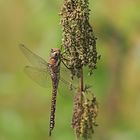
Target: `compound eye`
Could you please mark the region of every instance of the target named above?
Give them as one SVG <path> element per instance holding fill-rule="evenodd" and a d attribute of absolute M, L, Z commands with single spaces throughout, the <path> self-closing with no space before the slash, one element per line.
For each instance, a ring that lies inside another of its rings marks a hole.
<path fill-rule="evenodd" d="M 58 54 L 56 51 L 54 54 L 55 57 L 59 55 Z"/>

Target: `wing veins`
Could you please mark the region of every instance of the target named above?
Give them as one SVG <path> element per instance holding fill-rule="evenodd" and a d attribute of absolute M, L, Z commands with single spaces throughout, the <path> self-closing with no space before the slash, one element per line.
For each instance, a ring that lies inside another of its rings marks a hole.
<path fill-rule="evenodd" d="M 36 54 L 34 53 L 22 44 L 20 44 L 20 48 L 23 53 L 29 61 L 29 62 L 35 66 L 40 68 L 45 69 L 47 68 L 48 64 L 45 60 Z"/>
<path fill-rule="evenodd" d="M 29 78 L 30 76 L 30 80 L 31 79 L 37 83 L 41 86 L 47 88 L 45 87 L 49 87 L 48 84 L 50 85 L 49 81 L 50 82 L 51 81 L 50 77 L 49 72 L 46 68 L 46 71 L 45 69 L 41 69 L 37 67 L 27 66 L 24 67 L 24 71 L 28 76 Z"/>

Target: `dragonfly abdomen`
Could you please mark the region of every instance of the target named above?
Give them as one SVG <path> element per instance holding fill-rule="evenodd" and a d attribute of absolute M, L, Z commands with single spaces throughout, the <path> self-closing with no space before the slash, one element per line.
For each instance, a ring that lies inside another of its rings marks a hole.
<path fill-rule="evenodd" d="M 53 129 L 55 126 L 55 117 L 56 103 L 57 91 L 59 79 L 58 73 L 54 73 L 56 74 L 52 73 L 52 86 L 53 84 L 52 95 L 51 108 L 50 121 L 50 125 L 49 136 L 51 136 L 51 133 Z"/>
<path fill-rule="evenodd" d="M 51 107 L 50 120 L 50 125 L 49 136 L 51 136 L 51 132 L 55 126 L 55 114 L 56 106 L 56 102 L 57 90 L 55 89 L 53 89 L 52 96 Z"/>

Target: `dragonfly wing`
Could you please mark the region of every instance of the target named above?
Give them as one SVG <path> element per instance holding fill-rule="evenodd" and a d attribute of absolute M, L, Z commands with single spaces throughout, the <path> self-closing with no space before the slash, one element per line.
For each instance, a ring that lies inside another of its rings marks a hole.
<path fill-rule="evenodd" d="M 35 67 L 29 66 L 25 66 L 24 70 L 25 72 L 30 78 L 41 86 L 44 87 L 49 87 L 51 84 L 51 78 L 48 70 L 47 69 L 45 70 L 40 69 Z"/>
<path fill-rule="evenodd" d="M 63 65 L 61 65 L 60 69 L 60 73 L 59 88 L 59 92 L 61 92 L 65 91 L 69 93 L 69 92 L 72 93 L 76 90 L 79 83 L 79 80 L 77 79 L 72 80 L 71 77 L 71 73 L 69 69 L 68 69 Z"/>
<path fill-rule="evenodd" d="M 48 64 L 46 61 L 39 56 L 34 53 L 22 44 L 19 45 L 19 46 L 21 50 L 26 57 L 33 65 L 42 69 L 46 69 Z"/>
<path fill-rule="evenodd" d="M 79 79 L 75 77 L 74 77 L 73 81 L 71 77 L 71 73 L 70 69 L 66 68 L 63 64 L 60 66 L 60 77 L 61 75 L 60 79 L 61 81 L 70 85 L 74 87 L 72 88 L 76 88 L 77 87 L 79 83 Z M 64 77 L 61 76 L 62 74 L 63 76 Z"/>
<path fill-rule="evenodd" d="M 60 80 L 59 84 L 60 82 L 59 86 L 60 88 L 60 86 L 65 87 L 70 90 L 74 90 L 78 88 L 76 86 L 78 85 L 73 85 L 72 81 L 68 81 L 61 77 L 60 76 Z M 64 86 L 62 86 L 62 85 L 63 85 Z"/>

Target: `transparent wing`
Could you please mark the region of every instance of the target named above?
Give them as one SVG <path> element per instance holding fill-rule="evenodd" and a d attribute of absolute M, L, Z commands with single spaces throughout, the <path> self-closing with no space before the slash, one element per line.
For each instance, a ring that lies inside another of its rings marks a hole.
<path fill-rule="evenodd" d="M 75 93 L 75 89 L 76 91 L 78 86 L 79 80 L 78 79 L 72 80 L 71 77 L 71 73 L 69 69 L 67 69 L 61 62 L 60 69 L 60 75 L 59 86 L 58 91 L 61 95 L 61 93 L 68 94 L 74 94 Z"/>
<path fill-rule="evenodd" d="M 31 79 L 41 86 L 45 88 L 47 88 L 51 86 L 52 86 L 52 81 L 48 70 L 43 70 L 35 67 L 29 66 L 25 66 L 24 69 L 24 71 L 30 79 Z M 71 82 L 68 81 L 61 77 L 60 78 L 58 87 L 60 94 L 63 92 L 69 92 L 76 89 L 76 85 L 71 85 Z"/>
<path fill-rule="evenodd" d="M 48 87 L 49 84 L 50 86 L 52 82 L 51 79 L 48 69 L 48 63 L 42 58 L 34 53 L 22 44 L 18 45 L 23 53 L 31 63 L 32 65 L 33 63 L 33 67 L 31 66 L 25 66 L 24 70 L 27 75 L 34 81 L 43 87 Z M 71 89 L 76 89 L 76 86 L 78 82 L 76 81 L 78 80 L 75 80 L 71 81 L 70 72 L 69 68 L 68 70 L 63 64 L 60 68 L 60 74 L 61 78 L 60 76 L 59 87 L 60 87 L 59 89 L 65 88 L 66 87 L 68 89 L 73 88 Z"/>
<path fill-rule="evenodd" d="M 22 44 L 19 45 L 19 46 L 21 50 L 26 57 L 31 63 L 32 64 L 35 66 L 40 68 L 41 69 L 47 69 L 48 64 L 44 59 L 37 55 L 27 48 Z"/>
<path fill-rule="evenodd" d="M 51 79 L 48 69 L 47 71 L 47 69 L 45 70 L 40 69 L 35 67 L 29 66 L 25 66 L 24 70 L 25 72 L 30 78 L 41 86 L 43 87 L 47 87 L 51 86 L 51 82 L 52 84 Z"/>

